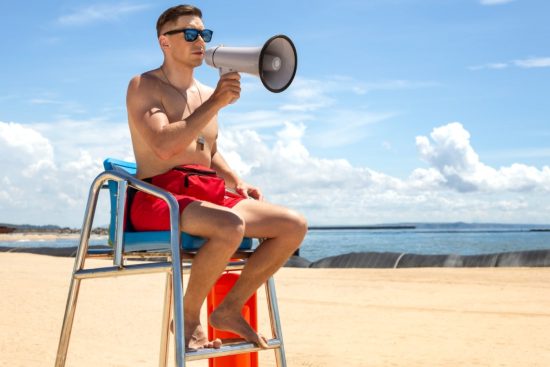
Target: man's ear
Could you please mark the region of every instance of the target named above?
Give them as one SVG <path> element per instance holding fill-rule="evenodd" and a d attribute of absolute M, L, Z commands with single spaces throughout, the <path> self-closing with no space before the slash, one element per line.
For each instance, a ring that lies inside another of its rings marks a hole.
<path fill-rule="evenodd" d="M 163 35 L 162 34 L 159 38 L 159 43 L 162 49 L 169 48 L 170 46 L 170 45 L 169 41 L 167 37 Z"/>

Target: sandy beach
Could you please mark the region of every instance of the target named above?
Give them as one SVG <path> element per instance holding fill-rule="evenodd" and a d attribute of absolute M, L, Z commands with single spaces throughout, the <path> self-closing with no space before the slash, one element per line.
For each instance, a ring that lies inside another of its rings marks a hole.
<path fill-rule="evenodd" d="M 550 268 L 356 269 L 296 269 L 284 268 L 276 276 L 288 366 L 362 366 L 550 366 Z M 138 276 L 85 281 L 82 286 L 69 353 L 67 366 L 157 366 L 164 275 L 143 275 Z M 26 254 L 0 253 L 0 366 L 53 366 L 66 299 L 73 259 Z M 269 333 L 264 303 L 264 292 L 259 291 L 260 332 Z M 260 353 L 260 366 L 275 366 L 273 352 Z M 207 366 L 207 361 L 198 361 L 189 366 Z"/>
<path fill-rule="evenodd" d="M 80 237 L 80 233 L 73 233 L 51 232 L 16 232 L 12 233 L 0 233 L 0 247 L 3 242 L 9 241 L 10 242 L 27 242 L 34 241 L 41 242 L 46 241 L 69 240 L 69 239 L 77 241 Z M 91 234 L 90 239 L 97 239 L 106 238 L 106 235 Z"/>
<path fill-rule="evenodd" d="M 78 239 L 80 235 L 77 233 L 41 233 L 43 232 L 35 233 L 29 233 L 15 232 L 17 233 L 0 234 L 0 246 L 2 241 L 54 241 L 60 239 Z"/>

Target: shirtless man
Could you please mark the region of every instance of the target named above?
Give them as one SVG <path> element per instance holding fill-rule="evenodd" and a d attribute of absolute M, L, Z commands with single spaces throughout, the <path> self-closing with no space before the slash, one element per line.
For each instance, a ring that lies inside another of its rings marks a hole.
<path fill-rule="evenodd" d="M 259 189 L 244 182 L 228 165 L 217 148 L 218 123 L 217 116 L 220 110 L 238 99 L 240 95 L 240 77 L 238 73 L 224 74 L 214 89 L 205 86 L 193 78 L 194 68 L 201 65 L 205 54 L 205 43 L 210 41 L 211 33 L 203 25 L 201 11 L 193 6 L 181 5 L 166 10 L 159 18 L 157 24 L 158 41 L 165 58 L 161 67 L 136 76 L 130 81 L 127 94 L 127 106 L 130 131 L 137 164 L 137 178 L 144 179 L 163 176 L 177 166 L 194 164 L 213 169 L 224 180 L 227 187 L 236 191 L 241 197 L 221 204 L 187 197 L 180 200 L 180 230 L 208 239 L 194 259 L 189 282 L 184 299 L 184 334 L 187 348 L 220 347 L 221 341 L 209 341 L 201 326 L 199 318 L 201 307 L 209 291 L 242 241 L 242 237 L 266 238 L 250 258 L 238 281 L 222 303 L 210 316 L 210 324 L 218 329 L 231 331 L 263 348 L 267 347 L 266 339 L 251 328 L 241 314 L 242 306 L 260 286 L 285 263 L 300 245 L 307 230 L 307 223 L 303 216 L 291 210 L 264 201 Z M 130 218 L 138 222 L 142 214 L 134 212 L 133 203 Z M 156 210 L 163 204 L 156 202 L 152 215 L 158 218 Z"/>

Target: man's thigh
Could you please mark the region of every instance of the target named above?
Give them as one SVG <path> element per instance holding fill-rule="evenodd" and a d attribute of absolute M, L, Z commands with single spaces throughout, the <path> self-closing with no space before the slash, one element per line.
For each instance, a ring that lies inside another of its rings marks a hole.
<path fill-rule="evenodd" d="M 237 225 L 242 222 L 242 218 L 239 215 L 228 208 L 208 202 L 200 201 L 194 201 L 185 207 L 181 215 L 180 222 L 180 227 L 182 231 L 192 235 L 209 238 L 217 228 L 229 226 L 233 223 Z"/>
<path fill-rule="evenodd" d="M 264 201 L 260 201 L 249 199 L 240 201 L 232 210 L 242 217 L 245 223 L 245 237 L 265 238 L 276 237 L 286 230 L 289 223 L 300 221 L 301 216 L 292 210 L 281 206 Z"/>

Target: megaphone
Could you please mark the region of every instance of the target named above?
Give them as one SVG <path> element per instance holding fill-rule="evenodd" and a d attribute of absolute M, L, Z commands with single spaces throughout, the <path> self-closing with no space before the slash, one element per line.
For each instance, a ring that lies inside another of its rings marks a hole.
<path fill-rule="evenodd" d="M 254 75 L 260 78 L 264 86 L 270 91 L 276 93 L 284 91 L 292 82 L 296 73 L 297 63 L 297 55 L 295 47 L 290 38 L 284 35 L 277 35 L 272 37 L 261 47 L 227 47 L 222 45 L 212 48 L 207 49 L 205 53 L 205 60 L 208 65 L 220 69 L 220 74 L 224 74 L 228 72 L 242 72 Z"/>

